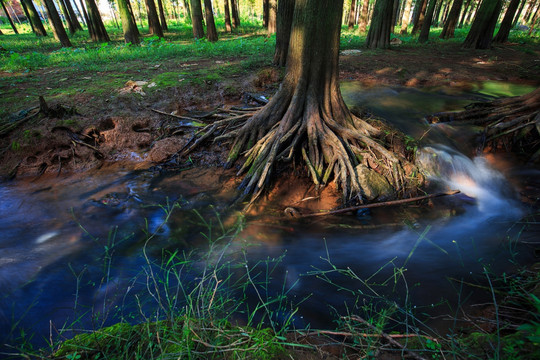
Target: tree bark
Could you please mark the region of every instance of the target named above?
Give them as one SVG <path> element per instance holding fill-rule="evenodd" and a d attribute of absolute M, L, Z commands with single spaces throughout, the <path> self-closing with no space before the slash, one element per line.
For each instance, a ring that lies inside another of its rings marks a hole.
<path fill-rule="evenodd" d="M 159 13 L 159 17 L 162 30 L 163 31 L 167 31 L 168 29 L 163 5 L 162 0 L 157 0 Z"/>
<path fill-rule="evenodd" d="M 137 46 L 140 42 L 139 37 L 139 33 L 135 21 L 134 17 L 132 13 L 130 3 L 129 5 L 129 0 L 117 0 L 122 26 L 125 41 L 126 45 L 130 43 Z"/>
<path fill-rule="evenodd" d="M 5 0 L 0 0 L 1 5 L 10 24 L 15 34 L 19 34 L 17 29 L 11 18 L 10 14 L 8 12 L 6 7 L 4 3 Z"/>
<path fill-rule="evenodd" d="M 225 27 L 227 32 L 231 33 L 232 31 L 231 19 L 229 5 L 229 0 L 223 0 L 224 4 L 224 11 Z"/>
<path fill-rule="evenodd" d="M 519 9 L 516 14 L 512 24 L 512 27 L 516 27 L 516 26 L 518 22 L 524 7 L 527 1 L 528 0 L 522 0 Z"/>
<path fill-rule="evenodd" d="M 446 20 L 442 31 L 440 35 L 440 39 L 448 39 L 454 37 L 455 29 L 459 19 L 459 17 L 463 3 L 463 0 L 454 0 L 452 7 L 448 16 Z"/>
<path fill-rule="evenodd" d="M 88 13 L 89 21 L 89 29 L 90 35 L 93 41 L 98 42 L 109 42 L 110 40 L 105 28 L 100 14 L 97 6 L 94 0 L 86 0 L 87 9 Z"/>
<path fill-rule="evenodd" d="M 233 28 L 237 29 L 240 25 L 240 20 L 238 6 L 237 0 L 231 0 L 231 6 L 232 24 Z"/>
<path fill-rule="evenodd" d="M 32 1 L 30 0 L 22 0 L 22 2 L 26 7 L 29 14 L 29 18 L 32 24 L 34 31 L 37 36 L 47 36 L 47 34 L 40 17 Z"/>
<path fill-rule="evenodd" d="M 479 9 L 469 32 L 463 44 L 463 48 L 489 49 L 491 45 L 493 34 L 502 6 L 502 0 L 484 0 Z"/>
<path fill-rule="evenodd" d="M 277 17 L 276 47 L 273 61 L 274 65 L 281 66 L 281 67 L 285 66 L 289 47 L 292 24 L 295 4 L 295 0 L 279 0 L 278 4 Z"/>
<path fill-rule="evenodd" d="M 423 43 L 427 41 L 429 37 L 429 34 L 434 13 L 437 2 L 437 0 L 430 0 L 430 1 L 421 30 L 418 40 L 419 43 Z"/>
<path fill-rule="evenodd" d="M 523 19 L 526 25 L 527 24 L 530 22 L 533 10 L 537 4 L 538 0 L 531 0 L 529 3 L 529 5 Z"/>
<path fill-rule="evenodd" d="M 26 17 L 31 27 L 33 33 L 36 34 L 36 30 L 35 29 L 29 14 L 28 9 L 24 1 L 21 0 L 20 2 L 21 6 L 22 7 Z"/>
<path fill-rule="evenodd" d="M 270 0 L 263 0 L 263 27 L 266 28 L 268 27 L 269 16 L 269 12 Z"/>
<path fill-rule="evenodd" d="M 276 33 L 277 19 L 277 0 L 269 0 L 268 17 L 268 24 L 267 31 L 268 35 L 270 35 Z"/>
<path fill-rule="evenodd" d="M 412 0 L 407 0 L 403 16 L 402 17 L 401 31 L 399 32 L 403 35 L 406 35 L 407 33 L 407 29 L 409 24 L 411 5 L 412 7 Z"/>
<path fill-rule="evenodd" d="M 425 18 L 425 13 L 427 6 L 427 0 L 418 0 L 417 7 L 415 7 L 415 11 L 413 14 L 413 28 L 410 34 L 414 34 L 418 32 L 421 28 Z"/>
<path fill-rule="evenodd" d="M 216 28 L 213 13 L 212 5 L 211 0 L 204 0 L 205 7 L 205 11 L 207 30 L 207 37 L 208 41 L 212 42 L 216 42 L 218 39 L 217 29 Z"/>
<path fill-rule="evenodd" d="M 188 22 L 190 22 L 192 21 L 192 17 L 191 13 L 190 4 L 189 0 L 184 0 L 183 3 L 184 3 L 185 15 Z"/>
<path fill-rule="evenodd" d="M 508 39 L 510 31 L 512 27 L 513 20 L 519 6 L 520 0 L 512 0 L 509 4 L 502 22 L 501 23 L 499 30 L 497 34 L 493 40 L 493 42 L 498 43 L 505 43 Z"/>
<path fill-rule="evenodd" d="M 463 27 L 466 16 L 467 15 L 472 2 L 474 1 L 472 0 L 467 0 L 464 7 L 463 6 L 463 11 L 461 14 L 460 20 L 459 23 L 458 28 L 462 28 Z"/>
<path fill-rule="evenodd" d="M 356 14 L 356 0 L 352 0 L 349 14 L 348 19 L 348 27 L 349 29 L 353 29 L 355 24 Z"/>
<path fill-rule="evenodd" d="M 50 21 L 54 36 L 56 40 L 60 41 L 62 47 L 73 47 L 69 39 L 61 20 L 52 0 L 44 0 L 45 7 Z"/>
<path fill-rule="evenodd" d="M 380 48 L 385 49 L 390 47 L 390 35 L 392 31 L 392 26 L 393 0 L 376 0 L 375 6 L 366 41 L 366 46 L 371 49 Z"/>
<path fill-rule="evenodd" d="M 159 21 L 159 17 L 156 6 L 154 0 L 145 0 L 145 5 L 146 5 L 148 21 L 149 29 L 149 33 L 157 36 L 161 38 L 164 37 L 163 30 Z"/>
<path fill-rule="evenodd" d="M 88 30 L 90 34 L 91 34 L 93 30 L 90 29 L 92 29 L 92 25 L 90 21 L 89 17 L 84 4 L 83 0 L 79 0 L 80 2 L 80 6 L 83 16 L 84 20 L 85 19 Z"/>
<path fill-rule="evenodd" d="M 471 22 L 471 20 L 476 13 L 480 5 L 480 1 L 482 0 L 473 0 L 473 3 L 472 1 L 470 9 L 467 13 L 464 24 L 462 25 L 469 25 Z"/>
<path fill-rule="evenodd" d="M 204 30 L 202 22 L 203 15 L 202 14 L 202 9 L 201 0 L 190 0 L 191 6 L 192 21 L 193 33 L 195 39 L 200 39 L 204 38 Z"/>
<path fill-rule="evenodd" d="M 67 10 L 67 11 L 69 14 L 69 18 L 70 18 L 76 32 L 77 31 L 82 31 L 83 29 L 79 21 L 71 3 L 70 0 L 63 0 L 65 3 Z"/>
<path fill-rule="evenodd" d="M 366 31 L 368 22 L 369 2 L 369 0 L 363 0 L 361 14 L 360 12 L 358 31 L 362 33 Z"/>
<path fill-rule="evenodd" d="M 68 12 L 65 0 L 58 0 L 62 9 L 62 12 L 64 15 L 65 20 L 68 26 L 68 29 L 71 35 L 73 35 L 76 31 L 75 27 L 73 23 L 70 15 Z"/>
<path fill-rule="evenodd" d="M 397 16 L 399 12 L 399 8 L 400 0 L 393 0 L 392 21 L 391 19 L 392 25 L 391 32 L 395 32 L 394 31 L 397 21 Z"/>

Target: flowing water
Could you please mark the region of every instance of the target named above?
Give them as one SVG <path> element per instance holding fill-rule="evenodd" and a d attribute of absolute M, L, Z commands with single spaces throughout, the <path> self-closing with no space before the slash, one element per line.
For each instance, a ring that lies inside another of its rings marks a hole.
<path fill-rule="evenodd" d="M 223 171 L 214 169 L 193 169 L 175 173 L 114 169 L 65 178 L 57 177 L 23 180 L 0 184 L 0 344 L 20 345 L 24 334 L 35 334 L 30 342 L 43 347 L 62 329 L 90 329 L 128 319 L 134 314 L 155 309 L 155 303 L 137 303 L 137 295 L 149 297 L 148 263 L 160 264 L 165 253 L 182 252 L 208 248 L 209 238 L 213 239 L 214 260 L 245 262 L 252 270 L 253 282 L 264 284 L 257 291 L 247 288 L 248 302 L 268 301 L 286 293 L 292 304 L 302 301 L 298 313 L 288 312 L 286 307 L 274 310 L 275 320 L 284 321 L 290 317 L 296 326 L 333 327 L 336 314 L 344 315 L 364 306 L 375 308 L 382 298 L 410 311 L 435 315 L 455 312 L 461 305 L 485 300 L 484 295 L 462 283 L 485 283 L 487 269 L 497 274 L 515 269 L 514 262 L 531 263 L 538 245 L 539 229 L 522 222 L 533 211 L 519 200 L 518 192 L 522 179 L 540 179 L 538 169 L 507 166 L 505 174 L 494 169 L 486 158 L 464 156 L 473 150 L 463 145 L 474 129 L 466 131 L 446 125 L 429 127 L 422 118 L 424 114 L 457 109 L 483 96 L 476 93 L 455 94 L 386 88 L 360 89 L 354 82 L 342 85 L 348 105 L 367 107 L 372 113 L 390 120 L 424 145 L 417 158 L 428 169 L 431 190 L 458 189 L 463 193 L 457 196 L 435 199 L 427 206 L 381 208 L 351 216 L 343 216 L 304 222 L 261 218 L 248 221 L 240 235 L 231 241 L 219 238 L 221 226 L 216 213 L 225 224 L 235 220 L 231 205 L 236 193 L 235 188 L 223 187 Z M 182 284 L 197 281 L 204 266 L 201 259 L 180 277 Z M 427 325 L 443 331 L 453 324 L 432 319 Z"/>

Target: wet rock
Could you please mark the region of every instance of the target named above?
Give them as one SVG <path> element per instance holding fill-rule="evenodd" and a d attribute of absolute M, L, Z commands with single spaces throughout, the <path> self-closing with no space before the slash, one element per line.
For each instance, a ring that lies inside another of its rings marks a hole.
<path fill-rule="evenodd" d="M 360 184 L 364 192 L 366 199 L 370 201 L 377 199 L 383 201 L 394 197 L 395 193 L 393 188 L 388 182 L 385 177 L 363 165 L 359 164 L 356 168 L 356 170 Z"/>

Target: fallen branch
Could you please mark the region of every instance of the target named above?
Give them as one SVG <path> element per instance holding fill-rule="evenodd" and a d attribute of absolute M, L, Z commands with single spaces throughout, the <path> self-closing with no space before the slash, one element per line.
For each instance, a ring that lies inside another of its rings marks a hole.
<path fill-rule="evenodd" d="M 0 137 L 5 135 L 26 122 L 31 119 L 38 115 L 40 112 L 38 109 L 38 111 L 12 123 L 9 123 L 4 125 L 0 127 Z M 38 108 L 37 106 L 28 110 L 29 112 Z"/>
<path fill-rule="evenodd" d="M 300 215 L 294 216 L 302 218 L 319 216 L 323 216 L 339 214 L 366 208 L 372 208 L 397 205 L 438 197 L 453 195 L 460 193 L 460 190 L 451 190 L 453 191 L 446 192 L 427 195 L 413 198 L 381 202 L 364 205 L 357 206 L 334 210 L 330 211 Z M 298 211 L 293 208 L 289 207 L 285 209 L 285 213 L 298 213 Z"/>
<path fill-rule="evenodd" d="M 176 115 L 165 112 L 155 109 L 151 109 L 151 111 L 156 112 L 156 113 L 172 117 L 178 119 L 188 121 L 197 122 L 201 122 L 200 119 L 197 119 L 189 117 Z"/>

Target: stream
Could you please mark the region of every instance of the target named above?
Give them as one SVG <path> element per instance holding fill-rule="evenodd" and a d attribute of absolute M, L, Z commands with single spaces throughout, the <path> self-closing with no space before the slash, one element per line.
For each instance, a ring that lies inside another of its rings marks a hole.
<path fill-rule="evenodd" d="M 430 172 L 430 191 L 459 189 L 460 195 L 431 200 L 429 205 L 380 208 L 349 215 L 306 221 L 270 218 L 248 219 L 239 235 L 234 237 L 221 229 L 235 223 L 235 211 L 229 207 L 236 195 L 236 189 L 221 186 L 226 176 L 224 170 L 199 168 L 167 173 L 117 168 L 64 177 L 51 176 L 0 183 L 0 352 L 9 352 L 24 343 L 46 348 L 51 338 L 69 337 L 82 329 L 89 330 L 121 321 L 142 322 L 141 312 L 152 318 L 157 308 L 150 273 L 169 268 L 172 253 L 194 259 L 169 285 L 189 289 L 200 283 L 205 269 L 232 266 L 231 277 L 242 279 L 242 265 L 250 269 L 249 285 L 245 290 L 246 302 L 253 307 L 263 299 L 273 310 L 261 309 L 257 316 L 263 320 L 314 328 L 334 328 L 339 316 L 364 311 L 375 313 L 389 303 L 397 304 L 397 313 L 415 313 L 414 319 L 406 317 L 400 326 L 423 327 L 444 333 L 455 325 L 441 314 L 455 314 L 461 307 L 490 300 L 486 293 L 464 283 L 486 284 L 488 275 L 513 272 L 518 264 L 530 264 L 537 260 L 535 251 L 540 243 L 540 227 L 527 219 L 539 214 L 520 199 L 519 192 L 530 183 L 540 188 L 540 169 L 512 165 L 512 160 L 503 156 L 473 157 L 474 151 L 469 144 L 476 129 L 441 124 L 430 127 L 422 117 L 435 112 L 459 110 L 471 102 L 486 100 L 502 94 L 492 90 L 502 88 L 514 95 L 529 92 L 528 88 L 493 83 L 480 85 L 474 92 L 453 92 L 443 89 L 424 91 L 406 88 L 362 88 L 355 82 L 341 85 L 348 106 L 366 108 L 421 142 L 418 159 Z"/>

